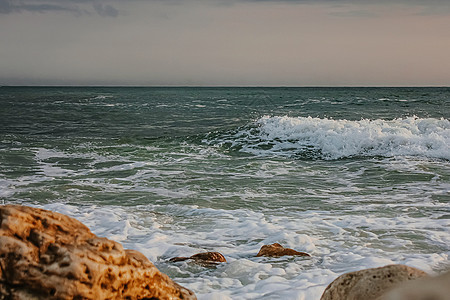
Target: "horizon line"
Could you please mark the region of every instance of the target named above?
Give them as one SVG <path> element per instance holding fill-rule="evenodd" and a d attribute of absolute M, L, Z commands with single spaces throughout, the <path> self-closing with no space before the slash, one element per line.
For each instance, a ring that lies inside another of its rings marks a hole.
<path fill-rule="evenodd" d="M 99 88 L 103 87 L 118 88 L 128 88 L 126 87 L 135 88 L 450 88 L 450 85 L 303 85 L 305 86 L 299 85 L 107 85 L 109 84 L 103 85 L 64 85 L 20 85 L 8 84 L 4 85 L 0 84 L 0 88 L 7 87 L 58 87 L 62 88 L 67 87 L 67 88 L 74 87 L 86 87 Z"/>

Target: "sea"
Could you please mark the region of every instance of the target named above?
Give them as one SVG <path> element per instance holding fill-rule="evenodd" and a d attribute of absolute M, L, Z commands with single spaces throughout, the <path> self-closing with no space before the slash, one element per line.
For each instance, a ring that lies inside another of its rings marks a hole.
<path fill-rule="evenodd" d="M 437 275 L 450 268 L 450 87 L 411 88 L 307 87 L 302 88 L 240 87 L 0 87 L 0 204 L 19 204 L 42 208 L 66 214 L 86 224 L 95 234 L 120 242 L 125 248 L 139 250 L 160 269 L 178 283 L 194 291 L 199 299 L 285 299 L 318 300 L 328 284 L 343 273 L 391 264 L 405 264 Z M 188 261 L 172 263 L 169 258 L 216 250 L 226 257 L 227 263 L 204 266 Z M 309 253 L 311 257 L 255 257 L 261 246 L 272 243 Z"/>

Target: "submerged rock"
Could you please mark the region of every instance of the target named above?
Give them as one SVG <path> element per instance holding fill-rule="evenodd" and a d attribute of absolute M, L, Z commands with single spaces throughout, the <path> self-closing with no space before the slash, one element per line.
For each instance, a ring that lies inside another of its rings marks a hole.
<path fill-rule="evenodd" d="M 206 264 L 213 264 L 222 262 L 226 262 L 225 258 L 221 253 L 217 252 L 206 252 L 204 253 L 200 253 L 193 255 L 189 257 L 175 257 L 170 259 L 169 261 L 172 262 L 176 262 L 188 260 L 192 260 L 197 263 Z"/>
<path fill-rule="evenodd" d="M 7 205 L 0 208 L 0 299 L 196 299 L 193 292 L 175 283 L 166 275 L 162 273 L 141 253 L 133 250 L 124 250 L 121 244 L 95 235 L 84 225 L 78 221 L 62 214 L 40 209 L 22 206 Z"/>
<path fill-rule="evenodd" d="M 407 281 L 423 277 L 428 275 L 424 271 L 404 265 L 389 265 L 383 267 L 367 269 L 348 273 L 342 275 L 329 284 L 322 295 L 321 300 L 358 300 L 362 299 L 367 300 L 375 300 L 392 288 Z"/>
<path fill-rule="evenodd" d="M 260 250 L 256 256 L 258 257 L 262 256 L 273 257 L 278 257 L 287 255 L 294 256 L 311 256 L 308 254 L 303 252 L 299 252 L 295 250 L 289 248 L 285 248 L 278 243 L 273 243 L 275 244 L 267 245 L 263 245 Z"/>
<path fill-rule="evenodd" d="M 385 294 L 377 300 L 450 300 L 450 271 L 448 272 L 436 277 L 431 277 L 418 279 L 411 282 L 407 282 L 398 286 L 391 291 Z"/>

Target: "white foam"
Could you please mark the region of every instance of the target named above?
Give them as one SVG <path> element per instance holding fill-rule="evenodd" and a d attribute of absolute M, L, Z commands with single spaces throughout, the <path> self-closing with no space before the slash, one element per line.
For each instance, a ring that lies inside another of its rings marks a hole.
<path fill-rule="evenodd" d="M 94 97 L 91 99 L 96 99 L 101 100 L 109 98 L 113 98 L 113 96 L 111 95 L 99 95 Z"/>
<path fill-rule="evenodd" d="M 314 118 L 310 117 L 265 116 L 256 121 L 257 130 L 244 129 L 236 134 L 234 143 L 240 143 L 243 151 L 258 155 L 296 155 L 311 151 L 326 159 L 337 159 L 358 156 L 419 156 L 445 159 L 450 160 L 450 121 L 446 119 L 422 118 L 413 117 L 390 120 L 365 120 L 355 121 Z"/>
<path fill-rule="evenodd" d="M 101 206 L 73 206 L 54 202 L 40 207 L 67 214 L 80 220 L 97 234 L 123 243 L 125 248 L 135 249 L 142 252 L 160 269 L 180 284 L 193 290 L 200 299 L 272 299 L 277 298 L 318 300 L 326 286 L 340 274 L 361 269 L 400 263 L 419 268 L 430 272 L 448 262 L 450 252 L 446 243 L 450 242 L 449 220 L 441 220 L 403 216 L 392 218 L 380 217 L 369 213 L 365 216 L 354 215 L 347 218 L 325 211 L 307 211 L 275 216 L 244 209 L 226 210 L 176 205 L 149 205 L 134 207 Z M 204 251 L 218 251 L 225 255 L 228 262 L 220 264 L 214 270 L 187 262 L 169 263 L 167 259 L 177 256 L 187 256 Z M 255 256 L 262 245 L 277 242 L 287 247 L 311 253 L 312 258 L 292 257 L 268 258 Z M 426 239 L 431 248 L 438 246 L 443 250 L 416 249 L 401 235 L 403 231 L 418 235 L 418 239 Z"/>

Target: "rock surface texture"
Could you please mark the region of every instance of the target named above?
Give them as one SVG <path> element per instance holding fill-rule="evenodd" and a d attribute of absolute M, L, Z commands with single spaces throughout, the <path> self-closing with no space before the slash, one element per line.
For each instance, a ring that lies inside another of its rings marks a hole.
<path fill-rule="evenodd" d="M 78 221 L 67 216 L 49 211 L 22 206 L 7 205 L 0 207 L 0 299 L 189 299 L 197 299 L 193 293 L 172 281 L 169 277 L 162 273 L 141 253 L 131 250 L 124 250 L 119 243 L 94 235 L 88 228 Z"/>
<path fill-rule="evenodd" d="M 399 287 L 395 288 L 378 299 L 376 300 L 450 300 L 450 271 L 439 276 L 419 279 L 412 282 L 408 282 L 400 285 Z"/>
<path fill-rule="evenodd" d="M 299 252 L 292 249 L 286 248 L 285 248 L 278 243 L 273 243 L 275 244 L 267 245 L 263 245 L 260 250 L 256 256 L 258 257 L 262 256 L 273 257 L 278 257 L 287 255 L 296 256 L 311 256 L 308 254 L 303 252 Z"/>
<path fill-rule="evenodd" d="M 221 253 L 217 252 L 206 252 L 204 253 L 200 253 L 193 255 L 189 257 L 176 257 L 169 260 L 172 262 L 176 262 L 188 260 L 192 260 L 196 262 L 213 263 L 227 262 L 225 258 Z"/>
<path fill-rule="evenodd" d="M 320 300 L 358 300 L 362 299 L 367 300 L 378 300 L 380 296 L 401 283 L 427 276 L 427 273 L 415 268 L 410 267 L 403 265 L 389 265 L 384 267 L 367 269 L 354 272 L 347 273 L 340 276 L 327 286 Z"/>

